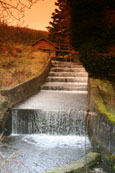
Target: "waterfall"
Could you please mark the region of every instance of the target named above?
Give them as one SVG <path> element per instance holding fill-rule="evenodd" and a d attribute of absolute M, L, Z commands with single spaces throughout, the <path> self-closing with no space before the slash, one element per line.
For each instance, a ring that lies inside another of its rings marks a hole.
<path fill-rule="evenodd" d="M 61 135 L 80 135 L 85 136 L 85 125 L 87 109 L 87 88 L 88 74 L 82 65 L 78 63 L 78 64 L 71 62 L 66 62 L 56 61 L 52 60 L 52 66 L 49 73 L 45 84 L 41 86 L 41 92 L 31 98 L 24 103 L 21 104 L 13 109 L 12 110 L 12 134 L 40 134 Z"/>
<path fill-rule="evenodd" d="M 29 98 L 24 102 L 16 106 L 11 110 L 12 114 L 12 132 L 10 144 L 18 148 L 20 152 L 19 158 L 15 158 L 16 161 L 24 163 L 28 167 L 31 172 L 36 172 L 40 173 L 43 171 L 67 165 L 79 159 L 86 154 L 86 148 L 88 152 L 91 148 L 90 142 L 87 137 L 86 128 L 87 101 L 87 97 L 88 89 L 87 91 L 88 79 L 88 75 L 82 65 L 78 63 L 55 61 L 52 60 L 52 66 L 49 73 L 45 84 L 41 86 L 41 91 L 35 95 Z M 19 173 L 21 172 L 18 168 L 16 171 L 13 167 L 12 172 Z M 29 173 L 25 166 L 25 168 L 22 168 L 22 172 L 25 172 Z"/>
<path fill-rule="evenodd" d="M 20 109 L 13 109 L 12 112 L 12 133 L 15 134 L 41 134 L 60 135 L 85 135 L 85 131 L 86 113 L 87 113 L 86 111 L 74 110 L 63 110 L 57 111 L 59 110 L 49 111 L 42 110 L 36 109 L 38 110 Z"/>

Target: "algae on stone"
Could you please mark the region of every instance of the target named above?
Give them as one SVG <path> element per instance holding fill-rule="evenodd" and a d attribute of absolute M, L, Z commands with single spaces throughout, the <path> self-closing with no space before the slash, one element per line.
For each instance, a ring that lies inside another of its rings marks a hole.
<path fill-rule="evenodd" d="M 99 89 L 103 90 L 104 92 L 109 94 L 114 95 L 114 93 L 115 95 L 114 90 L 111 83 L 109 82 L 111 81 L 105 80 L 100 80 L 98 79 L 97 81 Z"/>
<path fill-rule="evenodd" d="M 91 117 L 89 113 L 89 120 L 88 125 L 89 129 L 88 133 L 90 136 L 92 143 L 96 146 L 98 145 L 103 159 L 107 161 L 114 169 L 115 165 L 115 161 L 114 154 L 115 149 L 114 145 L 115 137 L 115 94 L 114 90 L 110 81 L 98 79 L 91 79 L 90 77 L 89 82 L 89 112 L 94 112 L 95 114 L 96 115 Z"/>
<path fill-rule="evenodd" d="M 99 112 L 109 120 L 111 124 L 112 123 L 114 126 L 115 124 L 115 105 L 114 101 L 115 97 L 115 93 L 111 83 L 109 82 L 111 81 L 96 79 L 91 79 L 91 88 L 93 91 L 95 87 L 96 91 L 93 92 L 94 99 Z M 105 93 L 104 97 L 103 95 L 102 97 L 101 92 Z M 110 103 L 110 97 L 112 101 Z"/>

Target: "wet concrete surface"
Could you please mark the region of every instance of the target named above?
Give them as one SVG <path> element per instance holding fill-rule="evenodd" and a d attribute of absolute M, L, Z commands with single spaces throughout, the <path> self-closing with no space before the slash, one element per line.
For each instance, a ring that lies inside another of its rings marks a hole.
<path fill-rule="evenodd" d="M 5 164 L 2 168 L 1 173 L 40 173 L 46 170 L 52 169 L 66 165 L 71 163 L 79 159 L 85 155 L 85 151 L 91 150 L 91 146 L 89 141 L 87 137 L 74 135 L 64 136 L 58 135 L 54 136 L 41 134 L 33 135 L 29 135 L 11 136 L 6 138 L 5 145 L 0 148 L 2 153 L 6 158 L 11 157 Z M 39 93 L 31 97 L 24 102 L 13 108 L 18 110 L 29 109 L 34 109 L 38 110 L 38 109 L 50 111 L 59 110 L 57 111 L 64 110 L 76 110 L 80 111 L 81 110 L 87 112 L 87 91 L 61 91 L 51 91 L 47 90 L 45 91 L 41 90 Z M 83 66 L 74 65 L 76 64 L 54 62 L 53 66 L 57 68 L 63 67 L 72 68 L 79 68 L 78 71 L 84 71 L 84 68 L 80 68 Z M 86 88 L 87 82 L 82 76 L 83 80 L 79 79 L 72 79 L 73 85 L 75 85 L 74 82 L 78 82 L 76 87 L 79 87 L 81 81 L 83 85 L 83 82 Z M 64 83 L 67 79 L 68 75 L 64 77 Z M 3 159 L 0 159 L 1 163 L 3 163 Z M 59 76 L 58 83 L 60 79 Z M 14 153 L 14 155 L 11 154 Z"/>
<path fill-rule="evenodd" d="M 87 93 L 84 92 L 84 95 L 82 91 L 82 93 L 72 91 L 68 92 L 59 92 L 53 91 L 55 92 L 49 91 L 42 91 L 37 94 L 31 97 L 24 102 L 15 107 L 17 109 L 36 109 L 55 110 L 65 110 L 74 109 L 83 110 L 87 110 Z"/>

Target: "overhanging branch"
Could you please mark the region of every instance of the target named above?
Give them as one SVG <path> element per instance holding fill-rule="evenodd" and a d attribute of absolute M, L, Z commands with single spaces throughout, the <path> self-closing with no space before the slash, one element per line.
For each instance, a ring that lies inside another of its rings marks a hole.
<path fill-rule="evenodd" d="M 40 0 L 6 0 L 8 1 L 4 0 L 0 0 L 0 22 L 11 23 L 15 21 L 23 21 L 21 20 L 25 17 L 24 16 L 25 9 L 30 9 L 33 5 L 39 1 Z"/>

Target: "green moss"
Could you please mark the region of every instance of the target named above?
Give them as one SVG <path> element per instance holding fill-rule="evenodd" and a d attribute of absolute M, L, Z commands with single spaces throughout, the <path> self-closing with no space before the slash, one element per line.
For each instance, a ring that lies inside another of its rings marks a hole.
<path fill-rule="evenodd" d="M 113 170 L 115 167 L 115 155 L 110 153 L 109 151 L 98 144 L 98 141 L 93 137 L 95 136 L 90 135 L 92 136 L 89 136 L 93 144 L 98 150 L 101 154 L 101 157 L 105 160 L 106 160 L 108 164 L 112 166 Z"/>
<path fill-rule="evenodd" d="M 104 154 L 103 152 L 102 156 L 112 167 L 114 171 L 115 169 L 115 155 L 111 155 L 110 153 L 104 151 Z"/>
<path fill-rule="evenodd" d="M 113 169 L 115 172 L 115 166 L 114 164 Z"/>
<path fill-rule="evenodd" d="M 113 163 L 115 163 L 115 154 L 112 154 L 110 158 Z"/>
<path fill-rule="evenodd" d="M 110 95 L 115 95 L 115 93 L 112 85 L 110 81 L 106 80 L 102 79 L 104 80 L 91 78 L 90 82 L 91 86 L 91 88 L 98 88 L 104 92 L 110 94 L 108 95 L 112 94 Z"/>
<path fill-rule="evenodd" d="M 112 123 L 114 126 L 115 124 L 115 120 L 114 105 L 111 101 L 111 103 L 103 104 L 107 102 L 107 99 L 109 103 L 110 99 L 110 96 L 113 101 L 114 99 L 115 94 L 111 83 L 110 82 L 110 81 L 98 79 L 92 79 L 94 78 L 90 79 L 90 84 L 91 88 L 94 98 L 96 105 L 98 109 L 99 113 L 109 120 L 111 124 Z M 106 97 L 101 97 L 100 90 L 104 92 L 106 95 Z M 94 89 L 95 87 L 95 91 Z"/>
<path fill-rule="evenodd" d="M 115 95 L 114 90 L 111 83 L 109 82 L 111 81 L 106 80 L 102 80 L 98 79 L 97 82 L 99 89 L 104 91 L 106 93 L 113 95 Z"/>
<path fill-rule="evenodd" d="M 114 125 L 115 125 L 115 114 L 113 114 L 110 112 L 108 112 L 106 107 L 103 102 L 102 98 L 100 96 L 98 97 L 95 96 L 94 99 L 95 97 L 96 105 L 97 107 L 99 112 L 103 115 Z"/>
<path fill-rule="evenodd" d="M 95 83 L 91 83 L 91 88 L 96 88 L 97 86 L 97 84 Z"/>
<path fill-rule="evenodd" d="M 115 114 L 115 104 L 111 106 L 112 105 L 106 104 L 106 107 L 109 112 L 113 114 Z"/>
<path fill-rule="evenodd" d="M 93 88 L 97 88 L 97 83 L 95 79 L 91 78 L 90 77 L 89 83 L 90 81 L 90 87 Z"/>

